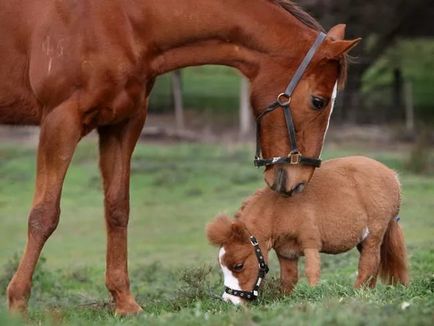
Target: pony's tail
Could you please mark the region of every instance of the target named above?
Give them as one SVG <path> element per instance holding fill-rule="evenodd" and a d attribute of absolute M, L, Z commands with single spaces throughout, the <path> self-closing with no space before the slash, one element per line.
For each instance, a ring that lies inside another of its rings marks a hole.
<path fill-rule="evenodd" d="M 409 279 L 408 272 L 406 247 L 405 245 L 403 233 L 397 219 L 393 218 L 389 223 L 381 247 L 381 256 L 379 274 L 383 282 L 390 284 L 395 284 L 400 283 L 404 285 L 408 285 Z"/>

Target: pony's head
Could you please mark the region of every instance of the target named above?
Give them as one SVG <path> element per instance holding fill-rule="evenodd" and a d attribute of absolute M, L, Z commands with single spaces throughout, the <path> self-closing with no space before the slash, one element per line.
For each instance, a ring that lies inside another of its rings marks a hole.
<path fill-rule="evenodd" d="M 208 239 L 212 244 L 220 248 L 219 253 L 218 260 L 223 273 L 225 287 L 238 291 L 250 292 L 255 286 L 259 271 L 259 267 L 257 257 L 255 254 L 255 250 L 250 241 L 250 236 L 243 222 L 235 220 L 221 214 L 208 224 L 206 231 Z M 244 298 L 224 292 L 222 297 L 225 301 L 229 301 L 237 305 L 243 303 Z M 264 257 L 264 261 L 268 261 L 268 250 L 261 248 Z"/>
<path fill-rule="evenodd" d="M 295 131 L 295 137 L 298 150 L 305 157 L 316 158 L 320 156 L 333 107 L 338 85 L 343 85 L 346 73 L 346 53 L 359 43 L 360 39 L 352 40 L 344 40 L 345 25 L 337 25 L 328 32 L 325 39 L 316 51 L 314 56 L 292 94 L 290 101 L 290 110 Z M 305 48 L 302 53 L 296 50 L 272 58 L 264 59 L 258 66 L 258 70 L 251 78 L 251 101 L 256 117 L 260 116 L 271 103 L 276 102 L 276 98 L 287 86 L 306 51 Z M 291 151 L 291 147 L 286 119 L 283 110 L 279 108 L 263 116 L 259 123 L 260 147 L 264 158 L 286 157 Z M 264 178 L 267 184 L 275 191 L 289 195 L 302 191 L 311 178 L 314 172 L 314 166 L 285 162 L 266 166 Z M 293 56 L 296 52 L 298 60 Z M 296 45 L 297 40 L 293 40 Z"/>

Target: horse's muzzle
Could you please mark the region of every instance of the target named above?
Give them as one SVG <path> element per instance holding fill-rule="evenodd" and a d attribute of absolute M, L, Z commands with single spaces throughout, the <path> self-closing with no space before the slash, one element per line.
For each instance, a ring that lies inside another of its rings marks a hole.
<path fill-rule="evenodd" d="M 309 168 L 305 169 L 296 168 L 296 171 L 292 171 L 293 167 L 287 167 L 283 166 L 272 168 L 265 172 L 265 180 L 269 187 L 273 190 L 283 195 L 287 196 L 291 196 L 295 194 L 303 192 L 308 181 L 309 181 L 313 171 L 311 173 Z"/>

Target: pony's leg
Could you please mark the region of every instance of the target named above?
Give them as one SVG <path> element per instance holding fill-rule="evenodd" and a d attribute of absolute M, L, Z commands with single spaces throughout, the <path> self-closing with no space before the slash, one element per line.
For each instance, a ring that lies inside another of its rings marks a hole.
<path fill-rule="evenodd" d="M 381 241 L 374 237 L 370 235 L 358 248 L 360 252 L 359 264 L 358 269 L 358 275 L 354 287 L 357 288 L 367 285 L 372 288 L 376 286 L 377 277 L 380 261 L 380 253 Z"/>
<path fill-rule="evenodd" d="M 32 276 L 44 244 L 57 227 L 60 213 L 60 198 L 64 177 L 76 147 L 81 137 L 81 126 L 80 117 L 75 110 L 75 103 L 65 102 L 49 113 L 44 119 L 41 126 L 40 136 L 37 159 L 37 169 L 35 193 L 28 221 L 27 241 L 24 253 L 21 259 L 17 270 L 8 286 L 7 292 L 9 309 L 14 312 L 26 312 L 27 302 L 30 295 Z"/>
<path fill-rule="evenodd" d="M 281 289 L 284 294 L 288 294 L 291 293 L 298 281 L 298 258 L 290 259 L 278 255 L 278 258 L 280 266 L 280 273 Z"/>
<path fill-rule="evenodd" d="M 315 286 L 319 281 L 320 275 L 320 255 L 318 249 L 304 249 L 303 251 L 306 259 L 305 262 L 305 273 L 308 279 L 308 281 L 311 286 Z"/>
<path fill-rule="evenodd" d="M 140 312 L 142 309 L 136 302 L 130 291 L 127 263 L 127 228 L 129 216 L 129 194 L 130 164 L 131 156 L 145 121 L 145 114 L 144 112 L 138 117 L 130 120 L 119 125 L 106 127 L 99 129 L 100 141 L 100 166 L 103 179 L 105 196 L 105 215 L 107 235 L 106 278 L 106 285 L 114 299 L 116 307 L 115 313 L 121 315 L 131 314 Z"/>

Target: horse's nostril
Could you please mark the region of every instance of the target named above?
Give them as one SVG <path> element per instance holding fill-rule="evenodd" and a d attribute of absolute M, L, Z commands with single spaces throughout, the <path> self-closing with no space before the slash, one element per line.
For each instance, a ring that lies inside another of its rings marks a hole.
<path fill-rule="evenodd" d="M 305 187 L 305 183 L 301 182 L 303 183 L 296 184 L 298 185 L 294 187 L 292 191 L 292 193 L 299 193 L 303 192 L 303 191 Z"/>

